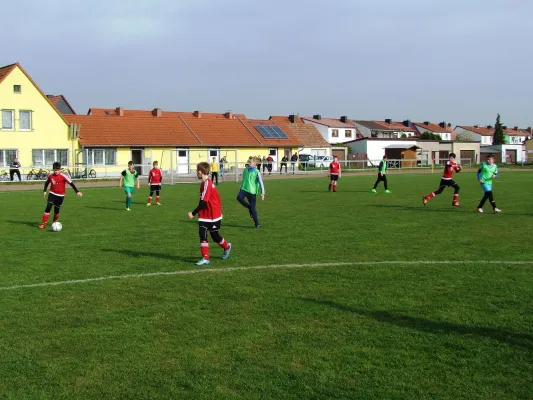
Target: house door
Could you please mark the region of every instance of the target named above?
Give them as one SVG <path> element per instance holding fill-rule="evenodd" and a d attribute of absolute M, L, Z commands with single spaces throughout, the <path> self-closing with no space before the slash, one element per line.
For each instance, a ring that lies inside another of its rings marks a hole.
<path fill-rule="evenodd" d="M 143 160 L 143 150 L 141 149 L 132 149 L 131 152 L 131 162 L 132 160 L 134 164 L 134 168 L 137 172 L 139 176 L 143 174 L 142 168 Z"/>
<path fill-rule="evenodd" d="M 273 159 L 272 166 L 274 171 L 276 171 L 278 166 L 277 167 L 278 157 L 278 149 L 276 148 L 270 148 L 269 150 L 269 154 Z"/>
<path fill-rule="evenodd" d="M 284 151 L 284 156 L 288 158 L 290 161 L 290 159 L 292 155 L 291 149 L 289 148 L 285 148 Z"/>
<path fill-rule="evenodd" d="M 208 161 L 209 163 L 213 162 L 213 157 L 215 157 L 215 161 L 218 162 L 220 158 L 219 150 L 217 149 L 210 149 L 209 152 L 209 157 Z"/>
<path fill-rule="evenodd" d="M 517 150 L 506 150 L 506 163 L 516 163 L 517 157 Z"/>
<path fill-rule="evenodd" d="M 178 150 L 177 155 L 177 172 L 183 174 L 188 174 L 189 172 L 189 151 L 187 150 Z"/>

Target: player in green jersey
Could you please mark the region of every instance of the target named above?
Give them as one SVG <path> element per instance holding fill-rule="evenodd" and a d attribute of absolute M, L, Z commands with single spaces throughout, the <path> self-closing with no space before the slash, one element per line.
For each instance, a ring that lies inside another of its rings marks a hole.
<path fill-rule="evenodd" d="M 383 181 L 384 183 L 385 193 L 392 193 L 388 190 L 387 177 L 386 178 L 387 163 L 388 163 L 386 154 L 385 156 L 384 154 L 383 158 L 378 167 L 378 176 L 376 181 L 372 190 L 372 193 L 377 193 L 376 189 L 380 182 Z"/>
<path fill-rule="evenodd" d="M 256 209 L 256 200 L 257 194 L 261 193 L 261 199 L 264 200 L 265 194 L 265 190 L 261 174 L 257 167 L 260 160 L 258 157 L 253 157 L 249 162 L 249 166 L 244 169 L 242 181 L 239 193 L 237 199 L 243 206 L 249 210 L 250 216 L 253 220 L 257 230 L 260 226 Z"/>
<path fill-rule="evenodd" d="M 494 199 L 492 189 L 492 177 L 498 177 L 498 169 L 494 161 L 494 155 L 487 155 L 487 161 L 483 162 L 477 173 L 478 180 L 481 185 L 484 195 L 479 204 L 477 208 L 477 212 L 483 213 L 483 206 L 488 199 L 492 207 L 494 213 L 499 213 L 502 211 L 497 208 Z"/>
<path fill-rule="evenodd" d="M 136 183 L 137 188 L 139 191 L 140 185 L 139 177 L 137 172 L 134 168 L 134 164 L 131 160 L 128 163 L 128 169 L 124 170 L 121 174 L 119 185 L 119 188 L 123 186 L 126 194 L 126 210 L 130 211 L 132 200 L 132 196 L 134 189 Z"/>

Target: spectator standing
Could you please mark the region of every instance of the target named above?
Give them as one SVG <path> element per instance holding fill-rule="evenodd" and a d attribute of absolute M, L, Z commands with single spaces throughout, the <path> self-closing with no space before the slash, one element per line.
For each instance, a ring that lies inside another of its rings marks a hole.
<path fill-rule="evenodd" d="M 285 170 L 286 174 L 288 173 L 287 168 L 288 157 L 285 155 L 282 159 L 281 161 L 280 174 L 282 174 L 283 167 L 285 167 Z"/>
<path fill-rule="evenodd" d="M 295 173 L 295 167 L 297 160 L 298 162 L 298 157 L 297 153 L 294 153 L 291 158 L 292 175 L 293 174 Z"/>
<path fill-rule="evenodd" d="M 10 180 L 13 181 L 14 174 L 16 174 L 19 180 L 20 182 L 21 180 L 21 175 L 19 169 L 21 166 L 21 165 L 18 161 L 17 157 L 15 157 L 10 164 Z"/>

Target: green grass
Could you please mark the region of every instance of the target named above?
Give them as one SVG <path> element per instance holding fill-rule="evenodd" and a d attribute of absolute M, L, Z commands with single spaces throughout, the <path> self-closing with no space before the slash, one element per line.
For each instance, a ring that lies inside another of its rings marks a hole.
<path fill-rule="evenodd" d="M 237 183 L 220 184 L 224 213 L 222 235 L 234 245 L 230 260 L 220 260 L 221 249 L 211 245 L 211 272 L 137 277 L 5 290 L 9 286 L 155 272 L 198 271 L 193 262 L 200 258 L 197 222 L 185 218 L 198 201 L 198 184 L 164 186 L 161 207 L 146 208 L 147 187 L 135 194 L 131 213 L 126 212 L 120 188 L 88 188 L 80 200 L 69 190 L 61 215 L 62 233 L 37 230 L 44 205 L 41 191 L 1 192 L 0 241 L 2 245 L 0 288 L 0 399 L 511 399 L 532 399 L 533 387 L 533 263 L 511 264 L 504 261 L 533 261 L 529 237 L 533 221 L 531 173 L 505 173 L 494 183 L 495 197 L 502 215 L 474 213 L 481 194 L 473 173 L 457 174 L 463 208 L 451 209 L 452 190 L 448 189 L 423 208 L 420 198 L 438 185 L 440 175 L 390 175 L 391 195 L 369 193 L 375 176 L 351 176 L 340 179 L 338 193 L 327 193 L 327 179 L 266 180 L 267 199 L 258 206 L 262 229 L 256 231 L 245 209 L 236 202 Z M 223 271 L 223 268 L 316 263 L 350 263 L 334 266 Z M 408 263 L 421 260 L 452 260 L 452 264 Z"/>

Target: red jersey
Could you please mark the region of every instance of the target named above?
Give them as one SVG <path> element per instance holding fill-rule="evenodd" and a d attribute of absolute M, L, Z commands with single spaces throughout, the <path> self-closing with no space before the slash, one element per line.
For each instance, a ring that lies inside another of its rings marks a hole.
<path fill-rule="evenodd" d="M 154 185 L 156 185 L 161 184 L 162 180 L 162 171 L 158 168 L 154 168 L 150 170 L 149 174 L 148 183 Z"/>
<path fill-rule="evenodd" d="M 215 186 L 211 180 L 207 179 L 201 183 L 200 190 L 200 200 L 206 202 L 207 206 L 202 209 L 198 211 L 198 220 L 206 222 L 214 222 L 218 221 L 222 219 L 222 212 L 221 201 L 217 190 Z"/>
<path fill-rule="evenodd" d="M 341 167 L 339 162 L 334 161 L 332 162 L 331 162 L 329 166 L 329 170 L 330 174 L 334 175 L 338 175 L 340 171 Z"/>
<path fill-rule="evenodd" d="M 60 173 L 59 175 L 51 174 L 49 175 L 45 184 L 45 191 L 49 184 L 51 184 L 50 193 L 59 196 L 65 196 L 66 192 L 66 183 L 70 184 L 74 188 L 72 181 L 66 174 Z"/>
<path fill-rule="evenodd" d="M 444 168 L 444 173 L 442 177 L 442 179 L 449 180 L 451 180 L 453 176 L 453 172 L 457 172 L 457 163 L 449 161 L 447 161 Z"/>

